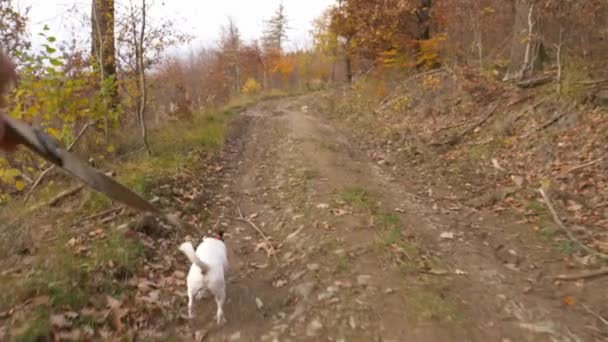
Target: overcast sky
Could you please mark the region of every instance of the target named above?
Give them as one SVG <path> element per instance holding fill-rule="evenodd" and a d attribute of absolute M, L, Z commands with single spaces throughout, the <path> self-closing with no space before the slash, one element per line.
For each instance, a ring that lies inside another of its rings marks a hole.
<path fill-rule="evenodd" d="M 226 23 L 228 15 L 234 18 L 240 30 L 243 37 L 247 40 L 259 38 L 263 30 L 263 24 L 275 11 L 281 0 L 154 0 L 155 6 L 150 15 L 157 18 L 161 16 L 177 21 L 179 29 L 197 38 L 190 44 L 195 47 L 216 42 L 220 31 L 220 26 Z M 37 35 L 44 25 L 48 25 L 52 33 L 60 40 L 71 40 L 74 32 L 81 38 L 86 37 L 90 31 L 84 17 L 89 15 L 91 0 L 15 0 L 20 8 L 31 7 L 29 18 L 31 24 L 29 30 L 36 46 L 41 41 Z M 304 46 L 310 39 L 309 33 L 311 26 L 311 21 L 320 14 L 326 8 L 335 2 L 335 0 L 283 0 L 290 27 L 289 35 L 290 45 Z M 122 4 L 126 4 L 129 0 L 115 0 L 117 8 Z M 188 51 L 188 46 L 179 47 L 179 51 Z M 139 4 L 138 0 L 133 1 Z"/>

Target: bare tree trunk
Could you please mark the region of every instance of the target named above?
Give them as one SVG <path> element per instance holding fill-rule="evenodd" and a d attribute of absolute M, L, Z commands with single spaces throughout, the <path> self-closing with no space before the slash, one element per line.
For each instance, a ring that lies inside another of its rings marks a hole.
<path fill-rule="evenodd" d="M 563 34 L 564 30 L 563 27 L 560 27 L 559 40 L 557 44 L 553 44 L 556 49 L 556 55 L 558 71 L 557 72 L 557 92 L 558 96 L 561 96 L 562 90 L 562 58 Z"/>
<path fill-rule="evenodd" d="M 352 83 L 353 78 L 352 67 L 352 62 L 351 57 L 348 53 L 346 56 L 345 64 L 346 62 L 346 71 L 347 81 L 348 83 Z"/>
<path fill-rule="evenodd" d="M 419 6 L 415 9 L 414 13 L 416 18 L 417 30 L 416 38 L 418 42 L 415 47 L 415 48 L 418 53 L 422 53 L 420 41 L 425 41 L 431 39 L 431 10 L 433 2 L 432 0 L 421 0 Z M 429 67 L 434 68 L 440 67 L 438 62 L 435 62 Z M 425 66 L 425 62 L 416 64 L 417 69 Z"/>
<path fill-rule="evenodd" d="M 115 8 L 114 4 L 114 0 L 91 0 L 92 47 L 91 54 L 98 67 L 100 79 L 99 87 L 102 92 L 102 98 L 104 105 L 104 135 L 107 142 L 109 132 L 109 112 L 116 109 L 118 101 L 118 93 L 115 85 L 116 71 L 114 23 Z"/>
<path fill-rule="evenodd" d="M 511 49 L 510 64 L 509 69 L 504 78 L 505 81 L 512 80 L 520 80 L 538 70 L 542 69 L 542 47 L 541 24 L 540 12 L 535 5 L 534 0 L 517 0 L 515 7 L 514 35 Z"/>
<path fill-rule="evenodd" d="M 144 43 L 146 24 L 146 0 L 142 0 L 141 11 L 142 15 L 140 32 L 138 36 L 136 20 L 133 7 L 131 12 L 133 41 L 135 46 L 135 50 L 138 78 L 138 84 L 140 93 L 140 97 L 138 101 L 138 116 L 140 124 L 142 138 L 145 149 L 150 156 L 152 153 L 148 141 L 146 119 L 147 92 L 146 87 L 146 83 L 144 59 Z"/>
<path fill-rule="evenodd" d="M 353 77 L 352 65 L 352 61 L 349 48 L 350 46 L 350 38 L 348 38 L 346 42 L 345 51 L 345 57 L 346 75 L 348 84 L 352 83 Z"/>

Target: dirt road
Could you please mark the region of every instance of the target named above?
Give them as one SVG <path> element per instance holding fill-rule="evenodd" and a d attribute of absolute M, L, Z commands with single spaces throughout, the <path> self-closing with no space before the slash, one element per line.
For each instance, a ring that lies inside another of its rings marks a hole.
<path fill-rule="evenodd" d="M 358 150 L 347 131 L 334 127 L 321 115 L 309 109 L 316 99 L 314 95 L 264 102 L 246 111 L 235 125 L 240 125 L 243 133 L 232 145 L 215 211 L 221 225 L 225 226 L 232 265 L 225 311 L 228 323 L 219 329 L 213 325 L 214 302 L 206 299 L 197 305 L 198 318 L 179 329 L 188 336 L 210 341 L 586 341 L 601 340 L 601 333 L 588 327 L 596 324 L 595 318 L 565 304 L 562 300 L 571 287 L 555 288 L 545 277 L 544 266 L 522 259 L 526 251 L 514 241 L 526 241 L 526 236 L 519 235 L 516 240 L 504 238 L 518 233 L 506 218 L 483 215 L 463 205 L 444 206 L 431 203 L 417 192 L 421 184 L 411 184 L 416 177 L 400 166 L 370 160 L 364 151 Z M 447 187 L 439 180 L 428 180 L 429 189 Z M 237 206 L 248 220 L 238 220 Z M 263 238 L 254 225 L 268 237 Z"/>

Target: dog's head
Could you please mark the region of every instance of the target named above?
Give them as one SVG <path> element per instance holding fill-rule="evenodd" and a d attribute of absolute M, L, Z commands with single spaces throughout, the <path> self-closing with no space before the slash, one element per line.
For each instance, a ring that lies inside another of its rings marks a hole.
<path fill-rule="evenodd" d="M 215 231 L 209 230 L 206 236 L 204 237 L 214 238 L 219 240 L 224 241 L 224 231 L 220 229 Z"/>

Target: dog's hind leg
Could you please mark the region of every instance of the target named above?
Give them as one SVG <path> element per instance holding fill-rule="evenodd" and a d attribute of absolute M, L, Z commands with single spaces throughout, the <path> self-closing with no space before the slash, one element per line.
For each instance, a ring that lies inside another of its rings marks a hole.
<path fill-rule="evenodd" d="M 195 295 L 195 293 L 193 293 L 190 291 L 188 291 L 188 315 L 189 319 L 192 319 L 193 317 L 193 303 Z"/>
<path fill-rule="evenodd" d="M 215 291 L 218 292 L 214 294 L 217 306 L 217 311 L 216 316 L 217 324 L 219 325 L 226 321 L 224 314 L 223 308 L 225 301 L 225 289 Z"/>

